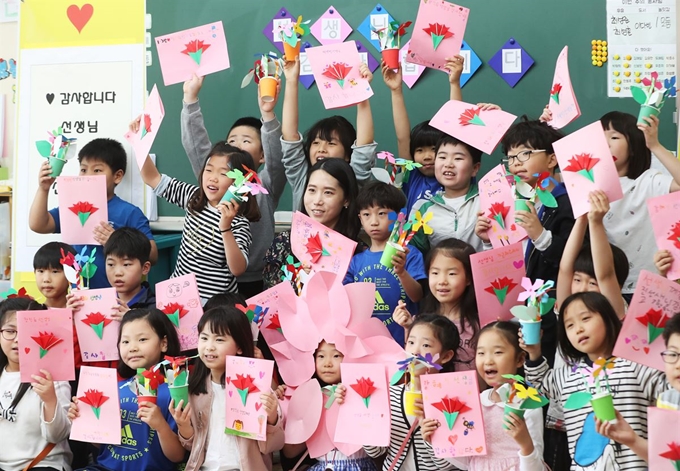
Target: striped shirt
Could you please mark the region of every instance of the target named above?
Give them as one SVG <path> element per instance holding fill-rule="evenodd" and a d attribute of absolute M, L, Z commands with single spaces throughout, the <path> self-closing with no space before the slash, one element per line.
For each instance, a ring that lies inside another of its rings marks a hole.
<path fill-rule="evenodd" d="M 647 407 L 654 405 L 656 398 L 669 388 L 665 375 L 660 371 L 617 357 L 614 361 L 614 368 L 609 371 L 609 383 L 613 393 L 613 401 L 615 407 L 638 435 L 646 439 L 648 435 L 647 424 Z M 531 362 L 525 363 L 526 379 L 563 407 L 570 394 L 580 391 L 586 391 L 585 379 L 579 369 L 566 366 L 556 369 L 550 369 L 544 357 L 542 362 L 536 366 L 531 366 Z M 584 430 L 584 423 L 587 417 L 592 411 L 592 407 L 588 405 L 578 410 L 564 410 L 564 418 L 572 464 L 571 470 L 579 469 L 576 453 L 577 443 Z M 647 463 L 626 446 L 611 442 L 616 462 L 621 470 L 647 470 Z M 578 366 L 582 368 L 592 366 L 582 359 Z M 588 446 L 588 441 L 584 435 L 583 445 Z"/>
<path fill-rule="evenodd" d="M 227 265 L 223 238 L 219 228 L 221 215 L 218 209 L 207 204 L 203 210 L 194 214 L 188 210 L 188 204 L 194 193 L 199 190 L 198 186 L 179 181 L 162 174 L 161 181 L 154 191 L 156 195 L 163 197 L 169 202 L 186 210 L 181 242 L 176 266 L 171 277 L 176 277 L 191 273 L 195 274 L 199 292 L 201 298 L 208 299 L 217 294 L 237 291 L 236 279 Z M 245 217 L 238 215 L 231 221 L 232 233 L 239 248 L 247 261 L 252 239 L 249 223 Z"/>
<path fill-rule="evenodd" d="M 376 458 L 386 453 L 386 458 L 383 464 L 383 471 L 389 469 L 398 451 L 405 439 L 411 426 L 411 422 L 407 418 L 404 407 L 404 385 L 390 386 L 391 430 L 390 443 L 388 447 L 382 447 L 364 446 L 365 450 L 370 457 Z M 442 471 L 458 469 L 444 459 L 435 457 L 432 448 L 428 446 L 423 439 L 418 426 L 410 437 L 408 445 L 399 458 L 393 471 L 405 470 L 432 471 Z M 415 458 L 409 463 L 404 463 L 408 455 Z"/>

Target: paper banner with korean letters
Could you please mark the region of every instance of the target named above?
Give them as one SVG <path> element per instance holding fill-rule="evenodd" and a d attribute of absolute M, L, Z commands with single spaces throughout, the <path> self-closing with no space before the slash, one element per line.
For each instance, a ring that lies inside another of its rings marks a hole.
<path fill-rule="evenodd" d="M 17 311 L 17 323 L 20 369 L 22 383 L 33 383 L 32 375 L 42 376 L 41 369 L 48 371 L 54 381 L 70 381 L 75 380 L 75 376 L 72 315 L 70 309 L 52 309 L 39 311 Z"/>
<path fill-rule="evenodd" d="M 676 280 L 680 279 L 680 192 L 669 193 L 669 194 L 647 200 L 647 205 L 655 236 L 656 244 L 659 250 L 668 250 L 673 257 L 673 262 L 666 276 L 671 280 Z"/>
<path fill-rule="evenodd" d="M 471 255 L 472 270 L 479 315 L 480 326 L 499 320 L 509 320 L 513 317 L 509 310 L 514 306 L 518 305 L 517 297 L 521 291 L 521 282 L 526 273 L 525 271 L 524 256 L 521 241 L 511 245 L 478 253 Z"/>
<path fill-rule="evenodd" d="M 622 328 L 613 351 L 614 355 L 663 371 L 664 363 L 660 354 L 666 349 L 662 336 L 666 323 L 674 314 L 680 312 L 680 285 L 656 274 L 642 270 L 638 279 L 636 289 L 625 317 Z"/>
<path fill-rule="evenodd" d="M 589 192 L 596 190 L 605 191 L 610 203 L 619 200 L 623 197 L 622 188 L 608 142 L 600 121 L 597 121 L 555 142 L 553 146 L 564 183 L 566 187 L 572 206 L 574 217 L 576 218 L 590 211 Z"/>
<path fill-rule="evenodd" d="M 146 105 L 141 117 L 140 128 L 137 133 L 129 132 L 125 134 L 125 138 L 132 146 L 138 166 L 141 170 L 157 134 L 164 117 L 164 107 L 156 85 L 155 84 L 147 99 Z"/>
<path fill-rule="evenodd" d="M 422 75 L 427 67 L 419 64 L 408 62 L 407 59 L 408 52 L 410 45 L 410 40 L 404 44 L 400 50 L 400 65 L 402 73 L 402 81 L 410 88 L 412 88 Z"/>
<path fill-rule="evenodd" d="M 227 356 L 225 372 L 226 406 L 226 429 L 224 433 L 256 440 L 266 441 L 267 421 L 267 412 L 263 407 L 259 395 L 271 391 L 271 385 L 274 362 L 269 360 L 265 360 L 236 356 Z"/>
<path fill-rule="evenodd" d="M 572 85 L 569 72 L 568 59 L 568 46 L 565 46 L 558 57 L 548 103 L 548 107 L 552 114 L 552 120 L 548 123 L 557 129 L 561 129 L 579 117 L 581 113 Z"/>
<path fill-rule="evenodd" d="M 424 413 L 425 417 L 437 419 L 441 425 L 434 433 L 432 437 L 432 446 L 436 457 L 452 457 L 479 456 L 487 454 L 487 447 L 476 373 L 472 371 L 464 372 L 440 373 L 420 376 Z"/>
<path fill-rule="evenodd" d="M 155 287 L 157 308 L 166 314 L 177 330 L 182 351 L 195 348 L 198 344 L 198 322 L 203 314 L 202 306 L 194 274 L 188 274 L 157 283 Z"/>
<path fill-rule="evenodd" d="M 94 228 L 98 226 L 103 222 L 108 224 L 108 215 L 106 177 L 102 175 L 95 176 L 58 177 L 57 182 L 59 202 L 59 211 L 62 241 L 72 245 L 99 245 L 94 236 Z"/>
<path fill-rule="evenodd" d="M 120 322 L 110 317 L 117 305 L 117 294 L 115 288 L 102 288 L 104 289 L 80 290 L 73 290 L 73 295 L 83 301 L 84 305 L 73 314 L 77 336 L 83 362 L 110 361 L 119 359 L 117 341 Z"/>
<path fill-rule="evenodd" d="M 647 408 L 648 431 L 649 435 L 648 440 L 648 457 L 649 469 L 653 471 L 678 471 L 680 468 L 680 411 L 667 410 L 653 407 Z"/>
<path fill-rule="evenodd" d="M 315 38 L 323 45 L 335 44 L 343 42 L 352 31 L 352 28 L 345 20 L 335 7 L 331 5 L 311 27 L 311 31 Z"/>
<path fill-rule="evenodd" d="M 478 184 L 480 199 L 480 210 L 484 212 L 484 216 L 491 220 L 491 228 L 487 234 L 494 248 L 501 248 L 519 242 L 527 237 L 526 231 L 515 223 L 515 214 L 513 193 L 506 177 L 507 171 L 502 163 L 493 168 L 483 177 L 479 180 Z"/>
<path fill-rule="evenodd" d="M 334 442 L 372 446 L 388 446 L 390 438 L 390 415 L 389 392 L 384 364 L 372 364 L 344 363 L 340 365 L 343 383 L 347 388 L 346 400 L 339 408 L 338 419 L 334 438 Z"/>
<path fill-rule="evenodd" d="M 121 445 L 121 420 L 118 390 L 117 373 L 116 369 L 81 366 L 77 393 L 79 416 L 72 422 L 70 439 L 89 443 Z"/>

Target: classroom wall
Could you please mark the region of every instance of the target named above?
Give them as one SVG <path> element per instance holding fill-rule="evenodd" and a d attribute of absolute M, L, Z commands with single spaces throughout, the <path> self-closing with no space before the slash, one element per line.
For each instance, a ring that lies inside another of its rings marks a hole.
<path fill-rule="evenodd" d="M 4 134 L 3 144 L 0 149 L 0 167 L 9 168 L 10 176 L 11 181 L 11 170 L 14 152 L 15 130 L 14 124 L 16 109 L 14 102 L 14 89 L 17 83 L 17 79 L 10 77 L 0 80 L 0 96 L 4 96 L 5 104 L 5 111 Z M 0 23 L 0 58 L 7 60 L 11 58 L 18 60 L 18 46 L 17 42 L 18 28 L 18 22 L 8 22 L 4 23 Z M 4 181 L 0 177 L 0 186 L 12 184 L 9 180 Z"/>

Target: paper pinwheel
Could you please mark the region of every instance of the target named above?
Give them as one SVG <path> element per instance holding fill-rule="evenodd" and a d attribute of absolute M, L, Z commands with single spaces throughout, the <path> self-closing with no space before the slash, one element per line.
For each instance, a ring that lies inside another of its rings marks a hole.
<path fill-rule="evenodd" d="M 446 420 L 449 430 L 452 430 L 459 414 L 472 410 L 465 402 L 460 401 L 457 397 L 451 398 L 450 399 L 447 394 L 441 401 L 436 403 L 432 403 L 432 406 L 442 412 Z"/>
<path fill-rule="evenodd" d="M 311 258 L 312 263 L 318 263 L 322 256 L 330 256 L 330 253 L 323 247 L 319 233 L 318 232 L 313 236 L 309 237 L 307 242 L 305 246 L 312 259 Z"/>
<path fill-rule="evenodd" d="M 674 246 L 679 249 L 680 249 L 680 221 L 678 221 L 671 227 L 670 231 L 670 235 L 667 240 L 672 241 Z"/>
<path fill-rule="evenodd" d="M 559 95 L 563 86 L 559 83 L 555 83 L 552 88 L 550 92 L 550 98 L 554 100 L 558 105 L 559 103 Z"/>
<path fill-rule="evenodd" d="M 64 340 L 58 337 L 57 337 L 51 332 L 39 332 L 39 335 L 36 337 L 30 337 L 39 345 L 40 351 L 40 358 L 42 358 L 55 346 Z"/>
<path fill-rule="evenodd" d="M 186 308 L 185 310 L 184 305 L 178 303 L 170 303 L 162 308 L 162 312 L 166 314 L 171 322 L 178 328 L 180 327 L 180 319 L 190 312 Z"/>
<path fill-rule="evenodd" d="M 4 299 L 21 298 L 33 299 L 27 292 L 26 288 L 22 287 L 18 291 L 12 288 L 0 294 L 0 299 Z"/>
<path fill-rule="evenodd" d="M 372 29 L 373 33 L 377 34 L 381 45 L 381 49 L 400 48 L 400 38 L 406 34 L 406 29 L 413 23 L 410 21 L 400 24 L 395 21 L 389 23 L 385 28 L 376 29 Z"/>
<path fill-rule="evenodd" d="M 103 392 L 95 389 L 88 389 L 84 394 L 84 396 L 79 397 L 78 400 L 90 406 L 93 412 L 97 419 L 100 419 L 101 406 L 110 398 L 103 395 Z"/>
<path fill-rule="evenodd" d="M 511 307 L 511 313 L 517 318 L 524 321 L 538 321 L 554 307 L 555 300 L 549 297 L 548 293 L 554 286 L 554 282 L 537 279 L 533 284 L 529 278 L 523 277 L 521 284 L 525 290 L 518 295 L 518 301 L 522 302 L 526 302 L 526 306 L 522 305 Z"/>
<path fill-rule="evenodd" d="M 79 202 L 70 207 L 69 206 L 69 210 L 78 216 L 81 226 L 84 226 L 88 218 L 99 209 L 90 203 L 85 201 L 86 202 Z"/>
<path fill-rule="evenodd" d="M 371 395 L 376 391 L 376 388 L 373 381 L 369 378 L 360 377 L 357 381 L 358 382 L 349 386 L 360 395 L 367 409 L 369 407 L 370 399 Z"/>
<path fill-rule="evenodd" d="M 203 52 L 207 50 L 210 46 L 210 45 L 201 40 L 193 40 L 186 44 L 185 45 L 185 50 L 181 51 L 181 53 L 185 54 L 192 58 L 196 63 L 196 64 L 200 65 L 202 57 Z"/>
<path fill-rule="evenodd" d="M 459 124 L 464 126 L 471 125 L 486 126 L 480 116 L 481 110 L 480 108 L 470 108 L 461 113 L 459 119 Z"/>
<path fill-rule="evenodd" d="M 85 318 L 81 320 L 84 324 L 89 325 L 95 332 L 99 339 L 103 339 L 103 333 L 104 327 L 110 324 L 112 320 L 104 315 L 98 312 L 88 314 Z"/>
<path fill-rule="evenodd" d="M 594 182 L 594 177 L 593 170 L 595 166 L 600 160 L 587 153 L 575 155 L 569 160 L 569 165 L 562 169 L 564 171 L 568 171 L 580 174 L 592 182 Z"/>
<path fill-rule="evenodd" d="M 140 127 L 141 134 L 141 138 L 144 138 L 150 131 L 151 133 L 151 119 L 150 115 L 144 113 L 143 118 L 143 126 Z"/>
<path fill-rule="evenodd" d="M 37 141 L 36 146 L 39 153 L 42 157 L 46 158 L 50 157 L 65 161 L 71 158 L 75 155 L 76 147 L 74 144 L 77 140 L 74 138 L 69 138 L 65 136 L 61 127 L 54 131 L 48 132 L 49 138 L 46 140 Z"/>
<path fill-rule="evenodd" d="M 245 175 L 240 169 L 234 169 L 228 172 L 224 175 L 234 180 L 225 194 L 222 199 L 222 201 L 230 201 L 234 196 L 238 202 L 239 198 L 242 202 L 248 200 L 247 194 L 257 195 L 258 194 L 268 194 L 267 189 L 263 187 L 260 179 L 256 172 L 244 165 L 242 166 L 246 173 Z"/>
<path fill-rule="evenodd" d="M 496 202 L 492 204 L 487 217 L 493 218 L 499 225 L 501 229 L 505 229 L 505 220 L 508 216 L 510 208 L 503 202 Z"/>
<path fill-rule="evenodd" d="M 60 249 L 61 253 L 61 257 L 60 262 L 62 265 L 65 276 L 73 288 L 80 288 L 81 282 L 81 268 L 76 259 L 74 255 L 70 252 L 66 254 L 63 249 Z"/>
<path fill-rule="evenodd" d="M 344 88 L 345 80 L 349 73 L 353 67 L 345 63 L 341 62 L 334 62 L 325 67 L 322 73 L 323 76 L 327 77 L 336 81 L 340 88 Z"/>
<path fill-rule="evenodd" d="M 283 71 L 284 63 L 282 59 L 274 52 L 270 52 L 266 54 L 256 54 L 255 56 L 260 58 L 255 61 L 252 70 L 251 68 L 242 81 L 241 88 L 245 87 L 253 80 L 258 85 L 261 78 L 270 77 L 278 80 L 282 71 Z"/>
<path fill-rule="evenodd" d="M 518 284 L 508 277 L 502 277 L 495 280 L 491 282 L 491 286 L 487 287 L 483 290 L 493 295 L 495 295 L 501 305 L 504 304 L 508 293 L 514 289 Z"/>
<path fill-rule="evenodd" d="M 248 394 L 260 391 L 258 387 L 254 384 L 254 378 L 249 375 L 245 375 L 237 374 L 235 379 L 231 379 L 232 383 L 237 390 L 244 406 L 246 405 Z"/>
<path fill-rule="evenodd" d="M 310 30 L 309 26 L 310 20 L 303 22 L 302 20 L 302 16 L 298 16 L 297 21 L 294 23 L 290 22 L 285 25 L 280 27 L 280 33 L 281 39 L 292 47 L 296 47 L 301 37 L 309 34 Z"/>
<path fill-rule="evenodd" d="M 521 410 L 536 409 L 541 408 L 549 403 L 548 399 L 542 395 L 520 375 L 507 374 L 502 377 L 509 380 L 508 384 L 501 387 L 504 389 L 499 388 L 499 393 L 506 404 L 517 404 Z"/>
<path fill-rule="evenodd" d="M 407 160 L 395 158 L 391 152 L 386 151 L 382 151 L 375 154 L 377 158 L 385 161 L 385 169 L 378 167 L 373 168 L 372 172 L 376 180 L 389 184 L 391 184 L 398 188 L 400 188 L 408 179 L 409 170 L 404 165 L 405 162 L 412 162 Z"/>
<path fill-rule="evenodd" d="M 437 23 L 430 23 L 428 28 L 424 28 L 423 31 L 430 35 L 432 39 L 433 45 L 433 49 L 436 50 L 443 40 L 454 36 L 447 26 Z"/>
<path fill-rule="evenodd" d="M 403 248 L 407 246 L 419 230 L 422 229 L 425 234 L 432 234 L 432 228 L 426 224 L 433 217 L 432 213 L 427 213 L 423 216 L 420 211 L 416 211 L 413 219 L 407 219 L 406 212 L 406 208 L 402 208 L 393 224 L 391 233 L 387 241 Z"/>
<path fill-rule="evenodd" d="M 411 385 L 413 386 L 415 378 L 415 371 L 420 368 L 433 369 L 438 371 L 442 369 L 442 366 L 436 363 L 439 357 L 438 353 L 434 355 L 428 352 L 425 356 L 417 355 L 411 355 L 405 359 L 397 362 L 398 370 L 393 375 L 390 381 L 390 385 L 395 385 L 399 383 L 407 372 L 409 373 Z"/>
<path fill-rule="evenodd" d="M 415 214 L 415 221 L 412 226 L 412 232 L 418 232 L 422 228 L 423 232 L 427 235 L 433 234 L 433 229 L 427 224 L 432 218 L 435 215 L 431 212 L 426 212 L 424 217 L 418 209 Z"/>
<path fill-rule="evenodd" d="M 680 471 L 680 443 L 672 442 L 667 444 L 668 450 L 663 453 L 659 454 L 660 457 L 670 460 L 673 466 L 676 471 Z"/>
<path fill-rule="evenodd" d="M 376 152 L 376 157 L 381 160 L 386 160 L 384 161 L 388 164 L 395 164 L 396 162 L 394 155 L 390 152 L 386 151 L 382 151 L 377 153 Z"/>
<path fill-rule="evenodd" d="M 649 309 L 645 315 L 635 318 L 639 323 L 647 327 L 648 339 L 647 338 L 649 345 L 656 340 L 663 332 L 667 322 L 671 319 L 661 311 L 663 310 Z"/>
<path fill-rule="evenodd" d="M 86 253 L 88 247 L 84 246 L 80 253 L 75 255 L 75 260 L 79 267 L 81 267 L 80 271 L 80 275 L 82 278 L 87 280 L 87 286 L 89 286 L 89 281 L 95 274 L 97 270 L 96 264 L 94 263 L 96 254 L 96 247 L 93 248 L 89 256 Z"/>
<path fill-rule="evenodd" d="M 645 107 L 649 107 L 655 109 L 658 113 L 664 105 L 667 98 L 671 98 L 676 96 L 676 76 L 669 79 L 665 79 L 663 83 L 659 80 L 658 72 L 652 72 L 649 78 L 645 77 L 642 81 L 642 86 L 630 86 L 632 95 L 636 102 Z"/>

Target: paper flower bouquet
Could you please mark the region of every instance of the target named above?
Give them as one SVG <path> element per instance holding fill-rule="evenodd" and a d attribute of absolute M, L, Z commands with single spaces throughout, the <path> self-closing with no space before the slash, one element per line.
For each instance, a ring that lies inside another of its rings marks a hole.
<path fill-rule="evenodd" d="M 393 154 L 387 151 L 381 151 L 376 154 L 377 158 L 385 161 L 385 168 L 376 167 L 371 170 L 376 179 L 382 182 L 390 184 L 401 189 L 404 183 L 408 182 L 411 171 L 421 167 L 421 164 L 407 159 L 395 158 Z"/>
<path fill-rule="evenodd" d="M 658 72 L 652 72 L 650 77 L 642 79 L 642 86 L 630 86 L 633 98 L 641 105 L 637 123 L 640 124 L 648 124 L 643 118 L 653 116 L 658 116 L 663 106 L 668 98 L 672 98 L 676 96 L 676 77 L 674 76 L 669 79 L 659 80 Z"/>
<path fill-rule="evenodd" d="M 533 174 L 538 178 L 534 187 L 523 181 L 519 176 L 509 174 L 507 177 L 510 183 L 512 189 L 515 202 L 515 211 L 530 211 L 527 202 L 535 203 L 538 199 L 544 206 L 552 208 L 557 207 L 556 199 L 548 189 L 551 182 L 557 185 L 557 181 L 551 176 L 549 172 L 544 172 L 540 174 Z"/>
<path fill-rule="evenodd" d="M 526 410 L 542 408 L 549 403 L 549 399 L 542 395 L 529 383 L 522 376 L 510 374 L 501 376 L 509 381 L 497 389 L 498 392 L 504 405 L 504 416 L 506 416 L 511 412 L 520 417 L 524 417 Z"/>
<path fill-rule="evenodd" d="M 405 208 L 404 208 L 397 214 L 391 212 L 390 217 L 393 221 L 391 229 L 392 231 L 386 245 L 379 263 L 388 268 L 393 268 L 392 257 L 399 252 L 405 252 L 405 249 L 415 235 L 422 229 L 424 233 L 428 235 L 433 233 L 433 229 L 427 224 L 433 217 L 433 213 L 427 212 L 423 215 L 420 211 L 416 211 L 415 215 L 411 218 L 407 218 Z"/>
<path fill-rule="evenodd" d="M 261 98 L 263 101 L 268 102 L 274 101 L 277 92 L 277 88 L 284 64 L 283 59 L 279 58 L 277 54 L 273 52 L 265 54 L 257 54 L 256 57 L 260 57 L 254 63 L 253 67 L 244 78 L 241 84 L 241 88 L 245 87 L 253 80 L 258 84 Z"/>
<path fill-rule="evenodd" d="M 294 61 L 300 55 L 301 38 L 309 34 L 310 30 L 309 24 L 310 20 L 302 22 L 302 16 L 298 16 L 296 23 L 291 22 L 285 25 L 279 27 L 278 33 L 283 43 L 285 57 L 286 61 Z"/>
<path fill-rule="evenodd" d="M 555 303 L 555 299 L 549 297 L 548 291 L 554 287 L 554 282 L 537 279 L 533 284 L 529 278 L 524 277 L 520 285 L 526 290 L 518 295 L 518 301 L 522 302 L 526 302 L 526 305 L 519 305 L 511 308 L 511 312 L 519 321 L 521 325 L 523 339 L 526 345 L 535 345 L 540 343 L 541 317 L 549 312 L 553 307 Z"/>
<path fill-rule="evenodd" d="M 406 29 L 413 23 L 410 21 L 400 24 L 395 21 L 388 23 L 386 27 L 372 30 L 378 36 L 382 53 L 383 60 L 388 67 L 395 70 L 399 68 L 400 38 L 406 34 Z"/>
<path fill-rule="evenodd" d="M 76 154 L 77 146 L 75 145 L 76 139 L 66 137 L 63 132 L 63 129 L 60 127 L 51 132 L 48 132 L 49 138 L 46 140 L 37 141 L 36 146 L 39 153 L 42 157 L 47 158 L 52 169 L 50 177 L 56 178 L 60 175 L 67 160 L 73 158 Z"/>
<path fill-rule="evenodd" d="M 594 362 L 592 368 L 588 368 L 581 365 L 577 365 L 571 369 L 580 372 L 584 381 L 585 391 L 574 392 L 570 395 L 564 405 L 565 409 L 570 410 L 579 409 L 590 403 L 596 416 L 599 420 L 614 423 L 617 421 L 614 407 L 612 390 L 609 381 L 609 372 L 615 368 L 616 357 L 606 358 L 600 358 Z"/>
<path fill-rule="evenodd" d="M 415 416 L 417 411 L 415 407 L 415 399 L 422 399 L 422 395 L 417 378 L 417 374 L 418 370 L 427 369 L 425 370 L 434 369 L 438 371 L 442 369 L 442 366 L 436 363 L 439 356 L 438 354 L 432 355 L 429 353 L 424 356 L 418 355 L 412 355 L 404 360 L 397 362 L 398 369 L 393 375 L 390 381 L 390 385 L 395 385 L 401 382 L 404 376 L 408 374 L 408 383 L 405 391 L 404 402 L 405 414 Z"/>
<path fill-rule="evenodd" d="M 262 183 L 256 172 L 243 165 L 243 166 L 247 173 L 245 176 L 240 169 L 234 169 L 225 174 L 228 177 L 233 179 L 234 181 L 225 194 L 222 199 L 222 201 L 235 201 L 238 203 L 242 203 L 248 200 L 248 194 L 254 195 L 261 194 L 268 194 L 268 191 L 262 185 Z"/>
<path fill-rule="evenodd" d="M 86 245 L 79 254 L 66 253 L 61 248 L 61 257 L 60 262 L 62 265 L 65 276 L 71 285 L 71 289 L 88 289 L 90 280 L 95 274 L 97 270 L 96 264 L 94 263 L 97 249 L 93 248 L 89 255 L 85 253 L 89 248 Z"/>

